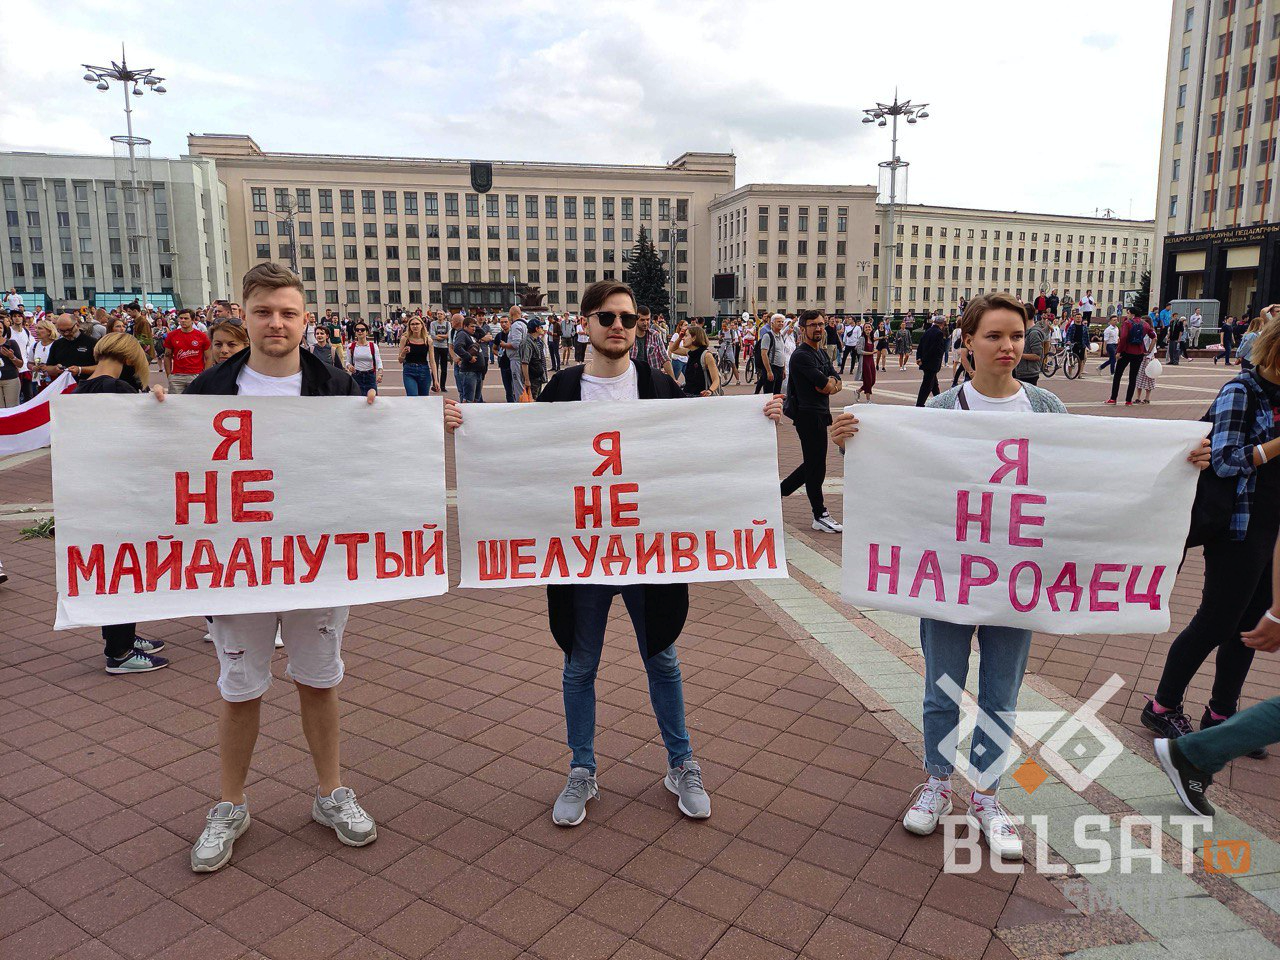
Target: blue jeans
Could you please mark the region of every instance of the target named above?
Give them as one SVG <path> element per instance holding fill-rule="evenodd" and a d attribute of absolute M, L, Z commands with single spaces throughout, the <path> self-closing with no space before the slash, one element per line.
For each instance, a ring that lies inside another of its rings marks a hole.
<path fill-rule="evenodd" d="M 972 736 L 970 762 L 979 789 L 995 789 L 1003 772 L 1016 716 L 1017 701 L 1031 644 L 1031 630 L 985 625 L 977 627 L 979 650 L 979 719 Z M 970 656 L 970 643 L 975 627 L 924 618 L 919 625 L 926 669 L 923 720 L 926 771 L 933 776 L 948 778 L 956 765 L 954 756 L 944 758 L 940 744 L 959 727 L 961 706 L 938 685 L 942 677 L 949 677 L 962 692 L 966 682 Z"/>
<path fill-rule="evenodd" d="M 361 390 L 366 393 L 370 390 L 377 391 L 376 370 L 358 371 L 353 374 L 353 378 Z"/>
<path fill-rule="evenodd" d="M 1107 343 L 1105 347 L 1108 359 L 1103 362 L 1099 368 L 1099 372 L 1105 369 L 1109 366 L 1113 368 L 1115 366 L 1118 344 L 1112 343 Z"/>
<path fill-rule="evenodd" d="M 678 381 L 681 377 L 686 366 L 687 362 L 686 358 L 672 355 L 670 359 L 672 365 L 673 377 Z"/>
<path fill-rule="evenodd" d="M 407 363 L 401 368 L 406 396 L 414 397 L 419 396 L 428 396 L 431 392 L 433 378 L 430 364 L 422 363 Z"/>
<path fill-rule="evenodd" d="M 633 623 L 642 659 L 646 650 L 644 622 L 644 586 L 575 585 L 575 638 L 571 656 L 566 656 L 562 682 L 568 745 L 572 752 L 571 766 L 596 770 L 594 747 L 596 702 L 595 683 L 610 609 L 614 595 L 621 594 Z M 693 756 L 686 727 L 681 674 L 675 646 L 644 660 L 652 706 L 668 755 L 669 766 L 676 767 Z"/>
<path fill-rule="evenodd" d="M 455 378 L 459 394 L 459 403 L 472 403 L 478 387 L 478 378 L 476 374 L 468 371 L 460 370 L 455 370 Z"/>
<path fill-rule="evenodd" d="M 1273 697 L 1233 714 L 1229 719 L 1217 726 L 1178 738 L 1178 746 L 1185 757 L 1195 766 L 1207 773 L 1216 774 L 1232 760 L 1258 749 L 1280 742 L 1280 697 Z"/>

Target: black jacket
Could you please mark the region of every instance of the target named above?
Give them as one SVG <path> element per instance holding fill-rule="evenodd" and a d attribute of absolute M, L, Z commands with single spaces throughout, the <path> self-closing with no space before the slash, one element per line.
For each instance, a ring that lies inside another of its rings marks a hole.
<path fill-rule="evenodd" d="M 300 350 L 302 381 L 301 396 L 362 396 L 363 392 L 345 371 L 325 363 L 309 351 Z M 184 394 L 191 395 L 238 395 L 237 377 L 249 359 L 250 349 L 244 349 L 237 354 L 200 374 L 188 387 Z"/>
<path fill-rule="evenodd" d="M 931 324 L 923 334 L 917 348 L 917 359 L 922 370 L 926 373 L 937 374 L 941 369 L 946 346 L 947 335 L 938 324 Z"/>
<path fill-rule="evenodd" d="M 819 392 L 818 388 L 826 386 L 830 378 L 838 376 L 826 351 L 813 348 L 806 342 L 802 342 L 790 357 L 784 411 L 793 420 L 800 414 L 808 414 L 825 418 L 830 423 L 830 395 Z"/>
<path fill-rule="evenodd" d="M 688 615 L 689 596 L 687 584 L 644 584 L 644 622 L 648 657 L 661 652 L 671 646 L 680 635 Z M 568 656 L 572 653 L 576 626 L 575 604 L 579 586 L 570 584 L 547 585 L 548 611 L 551 631 L 557 643 Z M 639 400 L 683 398 L 682 389 L 676 381 L 661 371 L 654 371 L 645 363 L 635 362 Z M 584 365 L 579 365 L 556 373 L 537 397 L 538 402 L 572 402 L 581 400 Z"/>

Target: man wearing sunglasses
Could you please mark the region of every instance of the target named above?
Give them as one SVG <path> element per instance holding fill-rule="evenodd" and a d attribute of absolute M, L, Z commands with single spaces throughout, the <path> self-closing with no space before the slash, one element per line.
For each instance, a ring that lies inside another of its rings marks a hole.
<path fill-rule="evenodd" d="M 781 484 L 781 493 L 785 498 L 804 485 L 813 513 L 812 528 L 818 532 L 837 534 L 842 532 L 843 526 L 831 517 L 824 503 L 822 488 L 826 477 L 827 453 L 826 441 L 828 428 L 831 424 L 830 397 L 842 390 L 843 384 L 825 350 L 826 322 L 820 310 L 803 311 L 800 319 L 802 340 L 790 360 L 784 411 L 793 421 L 800 441 L 803 461 Z"/>
<path fill-rule="evenodd" d="M 595 683 L 612 598 L 620 593 L 631 617 L 648 677 L 651 702 L 669 758 L 664 787 L 677 796 L 680 811 L 695 820 L 710 817 L 710 803 L 686 728 L 682 680 L 674 644 L 686 621 L 689 603 L 687 584 L 637 584 L 633 585 L 579 584 L 547 586 L 550 630 L 566 656 L 562 682 L 568 744 L 573 754 L 567 783 L 554 805 L 552 820 L 560 826 L 576 826 L 585 820 L 587 802 L 598 794 L 594 745 L 596 704 Z M 631 357 L 640 318 L 632 288 L 615 280 L 592 283 L 584 293 L 580 310 L 593 351 L 585 364 L 559 371 L 539 394 L 538 402 L 627 401 L 682 398 L 682 388 L 667 374 Z M 763 410 L 775 422 L 781 416 L 781 398 L 774 397 Z"/>

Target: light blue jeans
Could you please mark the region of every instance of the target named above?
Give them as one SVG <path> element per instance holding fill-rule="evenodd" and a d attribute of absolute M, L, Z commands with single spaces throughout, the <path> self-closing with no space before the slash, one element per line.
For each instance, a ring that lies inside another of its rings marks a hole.
<path fill-rule="evenodd" d="M 973 632 L 977 629 L 979 649 L 979 718 L 971 740 L 970 763 L 980 790 L 995 789 L 1007 764 L 1006 755 L 1011 742 L 1018 697 L 1031 644 L 1031 631 L 1012 627 L 964 625 L 922 618 L 919 630 L 926 668 L 923 719 L 926 772 L 941 778 L 950 777 L 955 765 L 955 755 L 944 756 L 941 746 L 960 724 L 960 704 L 938 684 L 946 677 L 962 692 L 967 678 Z M 954 743 L 947 745 L 954 751 Z"/>
<path fill-rule="evenodd" d="M 595 684 L 610 608 L 615 595 L 621 594 L 633 624 L 642 658 L 646 651 L 644 585 L 613 586 L 591 584 L 575 586 L 575 636 L 572 654 L 566 657 L 562 681 L 568 744 L 572 752 L 571 766 L 596 770 L 594 747 L 596 703 Z M 644 661 L 652 706 L 668 755 L 669 767 L 676 767 L 693 756 L 686 728 L 681 672 L 674 645 Z"/>

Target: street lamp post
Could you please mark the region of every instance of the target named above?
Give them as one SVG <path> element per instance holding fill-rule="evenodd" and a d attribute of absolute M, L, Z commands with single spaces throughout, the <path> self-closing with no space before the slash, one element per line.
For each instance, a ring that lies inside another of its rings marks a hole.
<path fill-rule="evenodd" d="M 896 197 L 896 182 L 898 170 L 910 165 L 899 157 L 897 149 L 899 117 L 905 117 L 909 125 L 928 117 L 927 104 L 914 104 L 909 101 L 898 101 L 897 90 L 892 104 L 878 103 L 874 107 L 864 109 L 863 123 L 876 122 L 879 127 L 885 127 L 892 117 L 892 136 L 891 159 L 880 163 L 881 168 L 888 169 L 890 178 L 888 256 L 885 283 L 885 314 L 891 316 L 894 308 L 893 298 L 894 280 L 893 272 L 896 249 L 895 211 Z"/>
<path fill-rule="evenodd" d="M 154 67 L 136 69 L 128 67 L 123 44 L 120 63 L 112 61 L 109 67 L 82 64 L 86 71 L 82 79 L 94 84 L 99 91 L 109 91 L 111 80 L 121 81 L 124 97 L 127 131 L 125 141 L 128 150 L 130 184 L 136 231 L 140 240 L 146 240 L 142 229 L 142 218 L 139 214 L 138 201 L 140 196 L 137 178 L 137 165 L 136 148 L 142 141 L 134 136 L 132 124 L 131 93 L 133 97 L 142 97 L 145 87 L 161 95 L 167 92 L 163 84 L 164 78 L 156 75 Z M 150 278 L 150 262 L 149 247 L 141 242 L 139 253 L 142 264 L 142 299 L 145 306 Z M 146 214 L 145 204 L 142 204 L 142 216 Z"/>
<path fill-rule="evenodd" d="M 673 215 L 669 232 L 668 262 L 669 308 L 671 315 L 670 322 L 673 330 L 678 317 L 678 310 L 676 296 L 676 262 L 679 224 L 685 222 L 677 219 Z"/>

